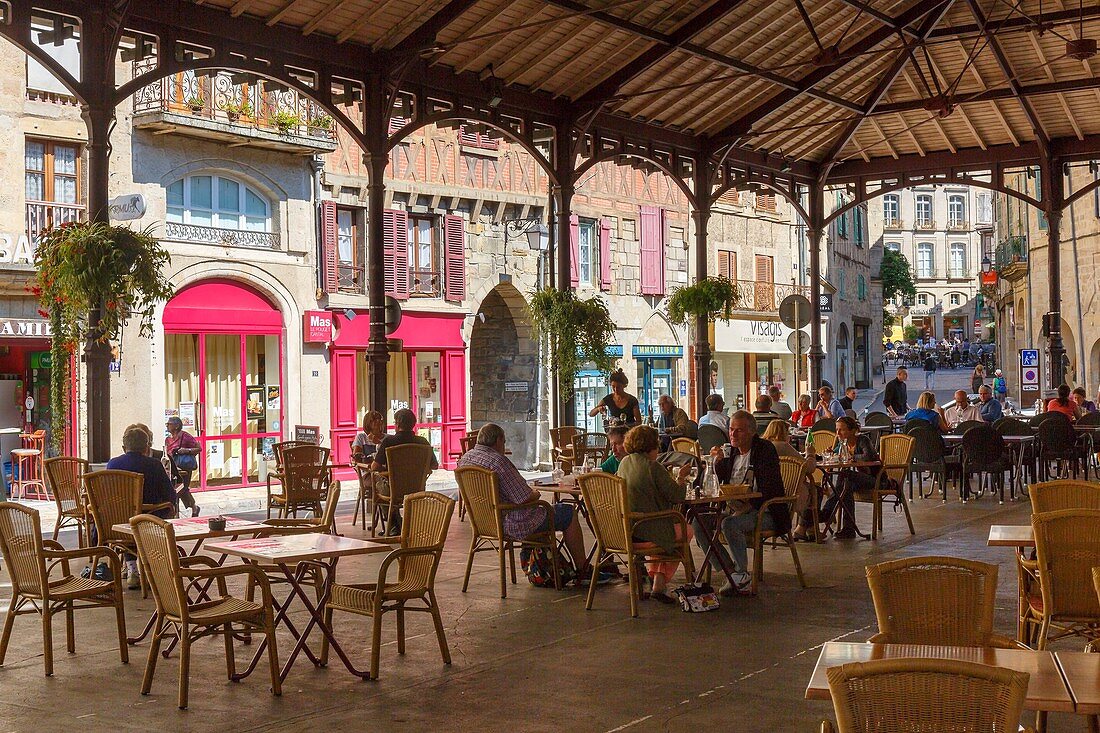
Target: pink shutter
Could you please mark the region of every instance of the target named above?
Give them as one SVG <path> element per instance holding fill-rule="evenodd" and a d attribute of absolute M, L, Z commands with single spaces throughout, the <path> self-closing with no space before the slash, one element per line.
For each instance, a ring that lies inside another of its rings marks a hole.
<path fill-rule="evenodd" d="M 579 283 L 579 217 L 576 215 L 570 215 L 570 225 L 570 283 L 571 287 L 576 288 Z"/>
<path fill-rule="evenodd" d="M 641 292 L 645 295 L 665 295 L 664 228 L 663 211 L 656 207 L 641 206 L 640 211 L 640 224 Z"/>
<path fill-rule="evenodd" d="M 337 211 L 335 202 L 328 200 L 323 200 L 320 208 L 321 226 L 321 252 L 322 288 L 325 293 L 336 293 L 339 288 L 338 263 L 338 232 Z"/>
<path fill-rule="evenodd" d="M 407 299 L 409 294 L 408 239 L 408 225 L 407 212 L 400 210 L 385 210 L 383 214 L 385 288 L 386 294 L 400 300 Z"/>
<path fill-rule="evenodd" d="M 611 223 L 609 219 L 604 218 L 600 220 L 599 239 L 600 279 L 600 288 L 604 291 L 611 291 L 611 250 L 610 243 Z"/>
<path fill-rule="evenodd" d="M 465 250 L 465 221 L 461 216 L 447 215 L 444 219 L 444 250 L 445 256 L 444 295 L 445 301 L 460 302 L 464 300 L 466 296 Z"/>

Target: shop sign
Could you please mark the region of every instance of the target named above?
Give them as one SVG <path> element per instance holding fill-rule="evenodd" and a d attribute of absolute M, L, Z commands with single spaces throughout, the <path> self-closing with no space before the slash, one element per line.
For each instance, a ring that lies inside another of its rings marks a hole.
<path fill-rule="evenodd" d="M 788 342 L 792 330 L 777 321 L 759 320 L 732 320 L 727 323 L 715 323 L 715 351 L 722 353 L 790 354 Z M 819 330 L 822 347 L 826 345 L 826 324 L 819 324 Z"/>
<path fill-rule="evenodd" d="M 130 194 L 116 197 L 110 200 L 108 204 L 108 208 L 109 218 L 114 221 L 122 221 L 140 219 L 146 212 L 146 202 L 143 195 L 139 194 Z"/>
<path fill-rule="evenodd" d="M 506 381 L 504 391 L 507 393 L 525 393 L 529 392 L 529 382 L 525 381 Z"/>
<path fill-rule="evenodd" d="M 305 343 L 329 343 L 333 337 L 333 315 L 330 311 L 318 310 L 311 310 L 304 313 L 304 321 L 303 325 L 304 339 Z"/>
<path fill-rule="evenodd" d="M 321 441 L 321 432 L 319 426 L 296 425 L 294 433 L 294 440 L 310 443 L 316 445 L 320 445 Z"/>
<path fill-rule="evenodd" d="M 982 286 L 989 285 L 997 286 L 998 279 L 998 275 L 997 271 L 986 272 L 980 273 L 980 283 Z"/>
<path fill-rule="evenodd" d="M 833 293 L 821 293 L 819 299 L 820 309 L 820 313 L 833 313 Z"/>
<path fill-rule="evenodd" d="M 0 338 L 18 338 L 22 337 L 39 338 L 49 338 L 53 335 L 49 322 L 45 320 L 15 319 L 0 319 Z"/>
<path fill-rule="evenodd" d="M 25 233 L 15 235 L 7 233 L 0 233 L 0 264 L 33 265 L 35 248 Z"/>
<path fill-rule="evenodd" d="M 674 346 L 670 345 L 636 345 L 632 347 L 632 356 L 635 358 L 680 358 L 683 354 L 683 347 L 678 345 Z"/>

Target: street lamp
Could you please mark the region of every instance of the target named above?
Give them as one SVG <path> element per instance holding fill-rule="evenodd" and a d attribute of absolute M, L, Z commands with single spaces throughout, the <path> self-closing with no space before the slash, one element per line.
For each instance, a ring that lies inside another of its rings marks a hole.
<path fill-rule="evenodd" d="M 987 253 L 983 258 L 981 262 L 982 273 L 988 274 L 992 268 L 992 262 Z"/>
<path fill-rule="evenodd" d="M 530 250 L 542 252 L 547 250 L 549 242 L 549 231 L 540 218 L 533 218 L 503 221 L 505 228 L 505 239 L 506 245 L 509 240 L 525 236 Z"/>

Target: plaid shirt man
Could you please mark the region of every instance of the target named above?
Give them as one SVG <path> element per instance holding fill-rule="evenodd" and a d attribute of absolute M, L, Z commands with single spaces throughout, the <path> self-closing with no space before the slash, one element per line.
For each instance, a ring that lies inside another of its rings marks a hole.
<path fill-rule="evenodd" d="M 497 477 L 501 503 L 524 504 L 531 500 L 532 490 L 509 459 L 491 447 L 477 444 L 459 459 L 459 466 L 476 466 L 493 471 Z M 546 519 L 546 512 L 544 508 L 534 506 L 504 513 L 504 531 L 513 538 L 521 539 L 531 534 L 543 524 Z"/>

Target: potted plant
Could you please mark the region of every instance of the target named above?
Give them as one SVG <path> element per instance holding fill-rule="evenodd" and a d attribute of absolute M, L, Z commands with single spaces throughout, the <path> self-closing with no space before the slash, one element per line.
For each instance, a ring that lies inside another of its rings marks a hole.
<path fill-rule="evenodd" d="M 717 320 L 728 321 L 732 315 L 732 311 L 741 303 L 741 294 L 736 284 L 724 277 L 712 277 L 701 280 L 692 285 L 679 288 L 670 296 L 667 305 L 668 318 L 674 325 L 693 325 L 703 316 L 712 321 Z"/>
<path fill-rule="evenodd" d="M 200 95 L 196 94 L 188 97 L 185 101 L 185 105 L 191 110 L 192 114 L 198 115 L 202 113 L 205 107 L 205 99 Z"/>
<path fill-rule="evenodd" d="M 35 254 L 36 278 L 32 288 L 40 303 L 40 312 L 49 319 L 53 333 L 51 348 L 52 367 L 51 380 L 52 446 L 60 451 L 66 428 L 70 360 L 81 340 L 103 344 L 117 339 L 127 319 L 137 318 L 141 335 L 152 336 L 154 310 L 157 303 L 171 298 L 174 290 L 163 274 L 171 259 L 151 230 L 140 231 L 99 222 L 71 222 L 48 230 L 41 235 Z"/>
<path fill-rule="evenodd" d="M 613 339 L 616 327 L 605 304 L 599 296 L 581 300 L 572 292 L 546 288 L 535 292 L 529 297 L 528 310 L 536 337 L 546 336 L 548 344 L 550 369 L 556 373 L 560 399 L 567 400 L 572 397 L 575 377 L 583 364 L 591 361 L 598 370 L 610 371 L 613 359 L 608 354 L 608 347 Z"/>
<path fill-rule="evenodd" d="M 230 102 L 222 105 L 221 109 L 225 112 L 228 118 L 232 122 L 236 122 L 242 117 L 253 117 L 253 110 L 251 104 L 245 99 L 240 102 Z"/>
<path fill-rule="evenodd" d="M 325 114 L 321 114 L 310 118 L 308 125 L 311 130 L 323 131 L 326 135 L 331 132 L 334 125 L 334 119 L 329 115 Z"/>
<path fill-rule="evenodd" d="M 301 119 L 297 113 L 280 110 L 271 116 L 270 120 L 282 134 L 286 134 L 301 124 Z"/>

